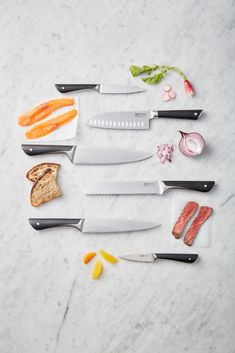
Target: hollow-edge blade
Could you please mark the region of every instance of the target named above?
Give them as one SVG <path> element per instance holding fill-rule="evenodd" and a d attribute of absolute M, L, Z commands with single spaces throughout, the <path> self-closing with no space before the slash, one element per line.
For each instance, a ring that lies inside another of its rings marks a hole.
<path fill-rule="evenodd" d="M 163 194 L 163 183 L 160 181 L 120 181 L 118 182 L 102 182 L 89 186 L 85 190 L 85 194 L 88 195 L 126 195 L 131 194 L 135 195 L 140 194 L 159 194 L 159 195 Z"/>
<path fill-rule="evenodd" d="M 98 164 L 116 164 L 129 163 L 143 160 L 151 157 L 152 155 L 151 153 L 144 151 L 140 151 L 132 149 L 127 149 L 103 147 L 83 147 L 77 146 L 73 156 L 73 163 L 78 164 L 94 165 Z"/>
<path fill-rule="evenodd" d="M 90 118 L 87 123 L 88 126 L 97 128 L 114 129 L 139 130 L 145 130 L 149 129 L 150 125 L 150 120 L 152 117 L 152 111 L 122 111 L 120 112 L 107 112 L 96 115 Z"/>
<path fill-rule="evenodd" d="M 138 231 L 150 229 L 154 228 L 159 226 L 160 224 L 155 222 L 151 222 L 136 220 L 114 219 L 107 219 L 85 218 L 83 223 L 82 230 L 83 233 L 106 233 L 127 232 Z"/>
<path fill-rule="evenodd" d="M 105 84 L 101 84 L 98 86 L 98 90 L 100 93 L 109 94 L 125 94 L 136 93 L 140 92 L 145 91 L 145 89 L 141 87 L 137 86 L 125 85 L 117 85 Z"/>
<path fill-rule="evenodd" d="M 129 260 L 127 261 L 144 262 L 155 262 L 156 259 L 155 259 L 153 254 L 149 253 L 151 254 L 133 254 L 123 255 L 119 256 L 120 259 Z"/>

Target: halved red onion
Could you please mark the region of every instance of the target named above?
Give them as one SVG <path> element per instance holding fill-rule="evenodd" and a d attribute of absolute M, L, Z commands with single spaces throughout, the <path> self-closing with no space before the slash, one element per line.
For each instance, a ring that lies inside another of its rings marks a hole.
<path fill-rule="evenodd" d="M 179 149 L 181 152 L 183 154 L 191 157 L 196 156 L 201 154 L 205 146 L 205 141 L 203 137 L 198 133 L 194 132 L 188 133 L 182 131 L 178 131 L 181 133 L 181 139 L 179 143 Z"/>

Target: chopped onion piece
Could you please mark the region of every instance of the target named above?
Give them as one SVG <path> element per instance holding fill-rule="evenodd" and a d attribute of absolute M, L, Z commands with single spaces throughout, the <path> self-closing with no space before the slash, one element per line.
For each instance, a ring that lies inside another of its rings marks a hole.
<path fill-rule="evenodd" d="M 175 146 L 170 144 L 164 144 L 162 145 L 158 145 L 157 148 L 157 154 L 162 164 L 166 161 L 170 162 L 172 161 L 172 157 Z"/>

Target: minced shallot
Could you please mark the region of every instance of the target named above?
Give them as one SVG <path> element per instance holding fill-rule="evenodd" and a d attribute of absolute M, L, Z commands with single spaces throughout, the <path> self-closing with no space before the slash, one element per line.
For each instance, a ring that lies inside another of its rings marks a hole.
<path fill-rule="evenodd" d="M 175 146 L 170 144 L 163 144 L 161 145 L 157 145 L 157 154 L 162 164 L 166 162 L 165 161 L 171 162 L 172 160 L 173 152 L 175 148 Z"/>

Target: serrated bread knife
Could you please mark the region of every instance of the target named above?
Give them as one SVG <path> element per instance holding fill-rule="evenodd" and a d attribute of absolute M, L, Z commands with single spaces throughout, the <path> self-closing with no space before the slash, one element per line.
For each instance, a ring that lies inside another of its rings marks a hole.
<path fill-rule="evenodd" d="M 148 158 L 152 156 L 152 154 L 144 151 L 140 151 L 131 149 L 124 149 L 104 147 L 83 147 L 75 145 L 44 145 L 22 144 L 22 148 L 25 153 L 30 156 L 40 155 L 45 154 L 52 154 L 62 153 L 68 156 L 72 163 L 76 164 L 97 165 L 114 164 L 118 164 L 134 162 L 143 160 Z"/>
<path fill-rule="evenodd" d="M 159 226 L 161 224 L 154 222 L 150 222 L 138 220 L 112 219 L 81 218 L 29 218 L 29 222 L 33 228 L 37 230 L 41 230 L 49 228 L 60 227 L 73 227 L 77 229 L 83 233 L 108 233 L 125 232 L 140 231 L 154 228 Z"/>
<path fill-rule="evenodd" d="M 172 189 L 185 189 L 198 191 L 203 192 L 208 192 L 213 188 L 215 181 L 158 181 L 131 181 L 109 182 L 102 182 L 89 186 L 85 190 L 85 194 L 90 195 L 112 195 L 145 194 L 161 195 L 165 192 Z"/>
<path fill-rule="evenodd" d="M 150 128 L 150 120 L 154 118 L 165 118 L 172 119 L 170 118 L 197 120 L 200 116 L 203 110 L 179 110 L 155 111 L 151 110 L 147 111 L 134 111 L 112 112 L 108 112 L 99 114 L 92 117 L 88 120 L 87 125 L 91 127 L 109 129 L 146 130 Z"/>
<path fill-rule="evenodd" d="M 121 259 L 138 262 L 150 262 L 154 263 L 155 262 L 159 259 L 163 259 L 177 261 L 187 263 L 192 263 L 196 261 L 198 257 L 198 254 L 187 254 L 167 253 L 150 253 L 148 254 L 131 254 L 119 256 L 120 260 Z"/>
<path fill-rule="evenodd" d="M 66 93 L 75 91 L 86 90 L 95 90 L 100 93 L 103 94 L 125 94 L 136 93 L 141 92 L 146 90 L 141 87 L 128 85 L 124 85 L 98 84 L 55 84 L 55 86 L 60 93 Z"/>

